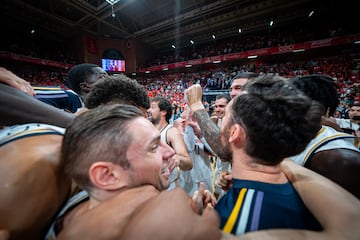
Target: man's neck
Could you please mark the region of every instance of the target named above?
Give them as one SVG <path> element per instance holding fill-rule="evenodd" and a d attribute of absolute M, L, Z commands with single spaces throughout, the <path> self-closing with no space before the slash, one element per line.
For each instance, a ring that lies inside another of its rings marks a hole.
<path fill-rule="evenodd" d="M 160 131 L 162 131 L 169 123 L 164 120 L 160 120 L 160 122 L 154 126 Z"/>
<path fill-rule="evenodd" d="M 233 178 L 245 180 L 259 181 L 262 182 L 279 184 L 288 182 L 286 177 L 281 170 L 280 163 L 274 166 L 270 166 L 262 164 L 256 162 L 249 156 L 245 154 L 235 153 L 237 154 L 233 154 L 232 173 Z"/>
<path fill-rule="evenodd" d="M 360 121 L 352 119 L 350 119 L 351 123 L 354 124 L 358 124 L 359 126 L 360 122 Z"/>

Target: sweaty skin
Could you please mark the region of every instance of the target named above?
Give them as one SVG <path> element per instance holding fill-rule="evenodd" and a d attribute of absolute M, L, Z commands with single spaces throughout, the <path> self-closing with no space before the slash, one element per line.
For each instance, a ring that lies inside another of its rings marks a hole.
<path fill-rule="evenodd" d="M 60 166 L 60 148 L 62 140 L 62 136 L 56 135 L 42 135 L 36 136 L 28 137 L 14 141 L 0 147 L 0 156 L 2 156 L 0 163 L 0 190 L 1 194 L 0 201 L 0 229 L 5 229 L 10 233 L 11 239 L 40 239 L 44 237 L 48 227 L 59 208 L 70 194 L 71 181 L 65 176 Z"/>

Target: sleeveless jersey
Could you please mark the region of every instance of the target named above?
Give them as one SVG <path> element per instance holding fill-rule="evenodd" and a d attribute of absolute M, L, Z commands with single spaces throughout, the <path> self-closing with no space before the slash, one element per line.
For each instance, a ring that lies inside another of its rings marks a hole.
<path fill-rule="evenodd" d="M 52 134 L 59 135 L 63 135 L 65 131 L 65 129 L 60 127 L 55 126 L 46 124 L 32 123 L 28 123 L 30 124 L 25 124 L 10 126 L 0 130 L 0 147 L 6 144 L 19 139 L 33 136 L 42 135 Z"/>
<path fill-rule="evenodd" d="M 213 192 L 214 187 L 213 184 L 214 173 L 215 169 L 211 162 L 207 153 L 206 153 L 204 144 L 197 138 L 191 126 L 186 126 L 184 130 L 184 141 L 188 151 L 193 163 L 193 168 L 189 171 L 181 171 L 181 174 L 179 184 L 191 197 L 198 188 L 199 182 L 204 182 L 205 188 Z"/>
<path fill-rule="evenodd" d="M 292 185 L 288 182 L 284 184 L 274 184 L 247 180 L 233 179 L 233 185 L 229 190 L 218 202 L 215 207 L 220 216 L 221 222 L 220 226 L 223 231 L 235 235 L 239 235 L 248 232 L 266 229 L 283 228 L 318 230 L 322 230 L 320 225 L 307 209 Z"/>
<path fill-rule="evenodd" d="M 161 135 L 160 137 L 162 142 L 164 142 L 168 144 L 167 139 L 167 133 L 168 129 L 172 128 L 174 126 L 170 124 L 167 125 L 167 126 L 160 131 L 160 135 Z"/>
<path fill-rule="evenodd" d="M 62 229 L 62 227 L 59 221 L 64 214 L 66 213 L 74 208 L 83 202 L 88 200 L 89 196 L 87 192 L 85 191 L 81 191 L 68 200 L 54 220 L 49 229 L 46 235 L 45 239 L 48 240 L 52 240 L 56 239 L 56 237 Z"/>
<path fill-rule="evenodd" d="M 36 93 L 35 98 L 43 102 L 63 110 L 74 113 L 78 111 L 78 109 L 79 109 L 85 106 L 84 105 L 80 97 L 74 91 L 70 90 L 66 90 L 61 88 L 55 87 L 42 87 L 34 86 L 33 89 L 34 89 Z"/>
<path fill-rule="evenodd" d="M 321 151 L 340 148 L 353 150 L 359 152 L 359 140 L 356 136 L 349 134 L 339 132 L 330 127 L 326 126 L 322 126 L 317 135 L 307 146 L 305 150 L 299 154 L 295 156 L 289 157 L 293 160 L 300 165 L 304 166 L 309 159 L 311 159 L 314 154 Z"/>
<path fill-rule="evenodd" d="M 177 180 L 176 180 L 178 177 L 178 168 L 174 168 L 172 172 L 170 174 L 170 184 L 167 190 L 170 190 L 175 188 L 179 183 L 179 179 Z M 171 127 L 172 129 L 173 125 L 169 124 L 162 129 L 161 128 L 160 135 L 160 140 L 165 143 L 169 145 L 167 139 L 167 132 Z M 172 147 L 171 145 L 170 147 Z"/>

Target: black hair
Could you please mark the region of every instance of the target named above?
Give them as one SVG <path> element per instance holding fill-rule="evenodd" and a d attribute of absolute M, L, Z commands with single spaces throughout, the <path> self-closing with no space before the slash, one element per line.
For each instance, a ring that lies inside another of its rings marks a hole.
<path fill-rule="evenodd" d="M 329 76 L 317 74 L 314 74 L 301 77 L 295 77 L 288 80 L 292 83 L 305 94 L 312 99 L 317 101 L 324 106 L 325 113 L 329 110 L 329 116 L 333 116 L 339 103 L 339 100 L 337 90 L 337 86 L 332 78 Z"/>
<path fill-rule="evenodd" d="M 148 109 L 150 106 L 150 100 L 144 87 L 135 80 L 129 78 L 123 74 L 115 76 L 107 76 L 104 78 L 99 80 L 95 83 L 90 91 L 87 95 L 84 101 L 86 107 L 90 109 L 94 108 L 98 106 L 110 103 L 114 104 L 115 103 L 129 104 L 141 108 Z"/>
<path fill-rule="evenodd" d="M 269 165 L 273 165 L 277 164 L 283 159 L 297 154 L 303 151 L 312 138 L 315 137 L 318 131 L 321 127 L 321 120 L 323 109 L 320 103 L 313 101 L 293 85 L 285 79 L 277 76 L 265 75 L 252 80 L 245 85 L 246 94 L 239 95 L 232 100 L 233 102 L 231 110 L 233 122 L 244 127 L 246 132 L 245 150 L 248 154 L 264 164 Z"/>
<path fill-rule="evenodd" d="M 170 101 L 169 101 L 165 98 L 160 96 L 156 96 L 150 100 L 152 101 L 150 102 L 157 102 L 159 107 L 160 111 L 166 111 L 166 120 L 168 123 L 172 115 L 172 107 Z"/>
<path fill-rule="evenodd" d="M 228 103 L 231 99 L 230 96 L 227 94 L 220 94 L 216 96 L 216 100 L 224 98 L 227 100 Z"/>
<path fill-rule="evenodd" d="M 232 82 L 236 79 L 243 78 L 251 79 L 249 78 L 255 78 L 259 76 L 257 73 L 253 72 L 241 72 L 239 73 L 238 73 L 233 77 L 231 82 Z"/>
<path fill-rule="evenodd" d="M 95 67 L 99 67 L 98 65 L 86 63 L 83 63 L 81 64 L 76 65 L 70 69 L 67 75 L 67 81 L 69 88 L 79 94 L 80 92 L 80 85 L 82 82 L 86 82 L 87 77 L 93 73 L 93 70 L 91 70 Z"/>

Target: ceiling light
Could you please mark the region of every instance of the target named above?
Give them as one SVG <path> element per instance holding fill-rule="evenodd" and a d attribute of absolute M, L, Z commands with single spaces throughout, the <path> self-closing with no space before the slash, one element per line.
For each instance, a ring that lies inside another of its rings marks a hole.
<path fill-rule="evenodd" d="M 353 43 L 355 44 L 360 44 L 360 40 L 358 40 Z"/>
<path fill-rule="evenodd" d="M 259 57 L 255 55 L 251 55 L 246 58 L 251 59 L 253 59 Z"/>
<path fill-rule="evenodd" d="M 172 48 L 175 49 L 176 48 L 174 44 L 172 44 Z"/>
<path fill-rule="evenodd" d="M 149 71 L 145 71 L 146 74 L 147 72 L 147 74 L 151 72 Z"/>
<path fill-rule="evenodd" d="M 308 16 L 311 17 L 314 13 L 314 11 L 311 11 Z"/>
<path fill-rule="evenodd" d="M 240 29 L 239 27 L 238 32 L 241 33 L 242 31 L 241 27 Z"/>
<path fill-rule="evenodd" d="M 36 33 L 35 32 L 35 30 L 33 29 L 29 32 L 32 34 Z"/>
<path fill-rule="evenodd" d="M 188 64 L 184 66 L 187 68 L 193 66 L 190 64 Z"/>
<path fill-rule="evenodd" d="M 218 60 L 213 61 L 214 64 L 220 63 L 222 61 Z"/>
<path fill-rule="evenodd" d="M 167 71 L 169 69 L 166 67 L 162 69 L 164 70 L 162 71 Z"/>
<path fill-rule="evenodd" d="M 304 49 L 297 49 L 292 51 L 295 53 L 300 52 L 304 52 L 306 50 Z"/>
<path fill-rule="evenodd" d="M 120 1 L 121 0 L 106 0 L 106 2 L 107 2 L 111 5 L 113 5 Z"/>
<path fill-rule="evenodd" d="M 213 33 L 212 38 L 215 39 L 216 39 L 216 37 Z"/>
<path fill-rule="evenodd" d="M 192 40 L 189 41 L 191 42 L 189 43 L 194 44 L 194 41 Z"/>
<path fill-rule="evenodd" d="M 269 24 L 270 28 L 274 23 L 273 20 L 271 20 Z"/>

